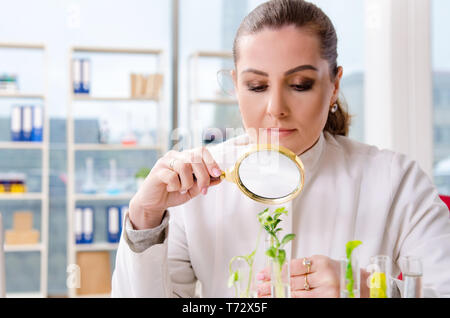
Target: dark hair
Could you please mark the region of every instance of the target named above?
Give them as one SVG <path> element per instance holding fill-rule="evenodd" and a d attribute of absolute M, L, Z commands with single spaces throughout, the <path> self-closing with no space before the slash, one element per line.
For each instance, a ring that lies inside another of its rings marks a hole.
<path fill-rule="evenodd" d="M 239 57 L 238 43 L 241 36 L 250 34 L 254 34 L 266 28 L 274 29 L 278 29 L 284 26 L 293 25 L 299 28 L 303 28 L 318 36 L 321 44 L 321 57 L 329 62 L 330 70 L 330 77 L 333 81 L 338 74 L 337 55 L 337 37 L 335 29 L 331 21 L 325 13 L 314 4 L 301 0 L 272 0 L 260 5 L 247 15 L 242 22 L 238 30 L 234 41 L 233 50 L 233 54 L 235 65 Z M 324 130 L 334 135 L 340 135 L 347 136 L 348 134 L 351 118 L 346 109 L 346 105 L 342 100 L 337 99 L 338 109 L 335 113 L 329 112 L 328 118 Z"/>

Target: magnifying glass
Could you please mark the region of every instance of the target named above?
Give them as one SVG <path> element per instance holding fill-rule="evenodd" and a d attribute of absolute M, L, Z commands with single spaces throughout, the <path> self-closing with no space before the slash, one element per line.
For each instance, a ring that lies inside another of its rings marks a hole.
<path fill-rule="evenodd" d="M 240 157 L 234 166 L 230 170 L 223 172 L 220 178 L 235 183 L 244 194 L 250 198 L 258 202 L 268 204 L 281 204 L 290 201 L 300 194 L 304 185 L 304 167 L 300 159 L 297 155 L 285 147 L 277 145 L 255 145 L 250 150 Z"/>

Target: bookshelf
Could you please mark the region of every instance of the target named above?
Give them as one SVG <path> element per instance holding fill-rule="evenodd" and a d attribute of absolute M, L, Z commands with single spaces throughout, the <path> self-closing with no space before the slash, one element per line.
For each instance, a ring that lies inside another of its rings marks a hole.
<path fill-rule="evenodd" d="M 67 169 L 68 173 L 67 194 L 67 220 L 68 224 L 67 255 L 68 264 L 76 264 L 78 252 L 108 251 L 115 252 L 119 243 L 110 243 L 95 239 L 93 243 L 85 244 L 76 244 L 74 230 L 74 215 L 77 205 L 84 205 L 93 203 L 111 205 L 118 203 L 128 202 L 135 193 L 122 193 L 115 195 L 101 193 L 89 194 L 77 193 L 76 186 L 76 154 L 83 152 L 102 152 L 107 151 L 118 152 L 155 151 L 158 158 L 166 151 L 167 145 L 163 124 L 162 112 L 163 98 L 141 98 L 122 96 L 96 96 L 92 94 L 73 94 L 72 75 L 70 71 L 67 122 Z M 145 145 L 102 144 L 98 143 L 75 143 L 75 118 L 78 105 L 90 102 L 95 108 L 95 103 L 109 102 L 109 108 L 118 105 L 134 103 L 145 103 L 149 112 L 156 115 L 158 119 L 157 135 L 155 144 Z M 162 72 L 161 57 L 164 51 L 156 49 L 128 48 L 94 47 L 76 46 L 70 49 L 68 61 L 71 69 L 73 55 L 82 55 L 88 57 L 93 53 L 97 56 L 110 55 L 122 56 L 139 55 L 154 56 L 157 60 L 157 69 L 148 71 Z M 76 288 L 68 288 L 68 297 L 109 297 L 109 294 L 91 295 L 77 295 Z M 94 214 L 102 212 L 94 211 Z"/>
<path fill-rule="evenodd" d="M 35 51 L 43 54 L 43 65 L 44 73 L 42 78 L 44 91 L 37 93 L 27 93 L 23 92 L 11 93 L 4 93 L 0 92 L 0 99 L 16 103 L 25 100 L 38 100 L 42 108 L 43 116 L 43 142 L 0 142 L 0 156 L 3 151 L 8 150 L 20 151 L 27 150 L 36 150 L 40 151 L 42 155 L 41 174 L 41 192 L 37 193 L 0 193 L 0 211 L 3 204 L 10 201 L 18 202 L 25 201 L 40 201 L 41 213 L 40 241 L 38 244 L 20 245 L 9 245 L 5 244 L 4 248 L 5 254 L 15 253 L 40 252 L 40 264 L 39 291 L 31 291 L 23 293 L 13 293 L 6 291 L 6 297 L 47 297 L 48 291 L 48 245 L 49 211 L 49 126 L 47 99 L 47 79 L 48 59 L 46 46 L 42 44 L 30 43 L 0 43 L 0 50 L 20 50 Z"/>

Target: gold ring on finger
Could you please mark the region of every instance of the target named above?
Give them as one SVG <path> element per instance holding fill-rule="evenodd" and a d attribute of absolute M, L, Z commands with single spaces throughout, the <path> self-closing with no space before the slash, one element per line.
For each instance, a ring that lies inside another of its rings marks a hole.
<path fill-rule="evenodd" d="M 307 274 L 311 273 L 310 272 L 311 266 L 312 265 L 311 260 L 307 259 L 309 258 L 304 258 L 303 260 L 303 264 L 307 269 Z"/>
<path fill-rule="evenodd" d="M 305 291 L 309 291 L 310 290 L 310 286 L 308 282 L 307 277 L 308 274 L 305 274 L 305 278 L 304 287 Z"/>

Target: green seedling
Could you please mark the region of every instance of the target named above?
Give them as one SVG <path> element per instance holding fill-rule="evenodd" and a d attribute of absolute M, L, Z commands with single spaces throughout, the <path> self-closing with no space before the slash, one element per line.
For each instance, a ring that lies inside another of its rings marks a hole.
<path fill-rule="evenodd" d="M 229 272 L 228 287 L 230 288 L 234 286 L 235 290 L 235 297 L 246 298 L 250 298 L 250 292 L 253 273 L 254 258 L 258 248 L 262 228 L 260 228 L 257 238 L 256 245 L 255 249 L 251 253 L 247 255 L 236 256 L 231 259 L 229 263 Z M 245 290 L 239 295 L 237 285 L 240 280 L 245 278 L 240 276 L 239 270 L 232 270 L 232 264 L 239 259 L 244 260 L 249 267 L 249 271 L 247 285 Z"/>
<path fill-rule="evenodd" d="M 349 294 L 349 298 L 354 298 L 354 287 L 353 289 L 354 283 L 353 270 L 351 261 L 352 257 L 352 253 L 355 248 L 362 244 L 362 242 L 360 241 L 349 241 L 346 245 L 346 250 L 347 264 L 346 273 L 345 275 L 347 283 L 346 287 Z"/>
<path fill-rule="evenodd" d="M 278 226 L 282 220 L 279 218 L 283 215 L 287 215 L 288 211 L 283 207 L 281 207 L 272 212 L 267 209 L 258 214 L 258 220 L 269 236 L 270 245 L 264 254 L 273 260 L 273 278 L 276 296 L 282 298 L 286 297 L 282 279 L 282 270 L 283 266 L 286 261 L 286 252 L 284 246 L 295 238 L 295 234 L 287 234 L 280 240 L 278 236 L 282 228 Z"/>

